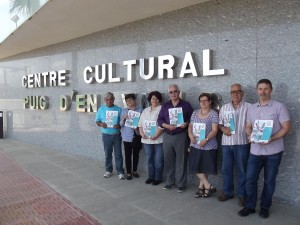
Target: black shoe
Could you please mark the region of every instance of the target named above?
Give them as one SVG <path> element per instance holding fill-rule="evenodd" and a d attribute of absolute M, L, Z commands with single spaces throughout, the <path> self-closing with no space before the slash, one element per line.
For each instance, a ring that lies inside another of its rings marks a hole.
<path fill-rule="evenodd" d="M 261 208 L 260 213 L 259 211 L 259 216 L 262 218 L 268 218 L 269 216 L 269 210 L 264 208 Z"/>
<path fill-rule="evenodd" d="M 178 187 L 177 192 L 179 193 L 183 193 L 185 191 L 185 187 Z"/>
<path fill-rule="evenodd" d="M 145 182 L 146 184 L 150 184 L 155 180 L 153 180 L 149 178 L 149 180 L 148 178 Z"/>
<path fill-rule="evenodd" d="M 132 175 L 133 176 L 136 178 L 139 178 L 139 174 L 137 172 L 133 172 Z"/>
<path fill-rule="evenodd" d="M 170 190 L 176 186 L 172 185 L 166 185 L 164 188 L 164 190 Z"/>
<path fill-rule="evenodd" d="M 152 183 L 152 185 L 156 186 L 154 185 L 158 185 L 163 181 L 159 180 L 154 180 Z"/>
<path fill-rule="evenodd" d="M 255 213 L 255 209 L 252 209 L 245 207 L 243 209 L 238 212 L 238 216 L 239 215 L 242 217 L 249 216 L 247 215 L 251 214 Z"/>
<path fill-rule="evenodd" d="M 126 179 L 129 180 L 131 180 L 132 179 L 132 175 L 130 174 L 128 174 Z"/>

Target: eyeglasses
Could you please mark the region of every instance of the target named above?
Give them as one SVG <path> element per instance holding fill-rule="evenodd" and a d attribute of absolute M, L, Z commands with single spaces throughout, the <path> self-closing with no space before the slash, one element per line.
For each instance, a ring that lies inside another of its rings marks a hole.
<path fill-rule="evenodd" d="M 208 102 L 210 100 L 201 100 L 198 102 L 203 103 Z"/>
<path fill-rule="evenodd" d="M 240 94 L 244 91 L 240 90 L 235 90 L 237 91 L 231 91 L 230 94 Z"/>
<path fill-rule="evenodd" d="M 173 90 L 175 91 L 169 91 L 169 94 L 176 94 L 180 91 L 177 90 Z"/>

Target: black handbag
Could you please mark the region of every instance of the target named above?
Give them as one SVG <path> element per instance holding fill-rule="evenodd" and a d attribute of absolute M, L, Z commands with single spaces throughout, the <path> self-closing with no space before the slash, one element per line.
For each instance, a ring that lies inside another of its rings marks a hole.
<path fill-rule="evenodd" d="M 134 136 L 132 142 L 132 147 L 135 149 L 142 149 L 141 136 L 136 134 L 134 131 Z"/>

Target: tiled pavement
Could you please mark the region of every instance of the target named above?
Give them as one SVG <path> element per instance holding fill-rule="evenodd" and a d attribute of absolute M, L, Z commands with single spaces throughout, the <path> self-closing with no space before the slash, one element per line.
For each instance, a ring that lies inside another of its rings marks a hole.
<path fill-rule="evenodd" d="M 1 150 L 0 151 L 0 224 L 3 225 L 17 224 L 28 225 L 42 225 L 46 224 L 57 225 L 55 224 L 64 225 L 70 225 L 74 224 L 83 225 L 99 225 L 100 223 L 83 211 L 77 207 L 64 197 L 55 191 L 47 185 L 29 173 L 18 163 Z"/>
<path fill-rule="evenodd" d="M 1 158 L 0 165 L 0 225 L 19 225 L 24 224 L 28 225 L 43 224 L 97 224 L 94 218 L 104 225 L 225 225 L 229 224 L 246 225 L 287 225 L 300 225 L 300 208 L 282 204 L 274 203 L 270 211 L 270 218 L 266 219 L 259 218 L 258 213 L 242 218 L 237 215 L 239 208 L 236 198 L 222 203 L 218 202 L 215 196 L 205 199 L 195 199 L 193 195 L 195 190 L 190 185 L 184 193 L 177 193 L 175 189 L 168 191 L 163 190 L 163 184 L 156 186 L 143 184 L 147 176 L 142 173 L 140 178 L 129 181 L 125 180 L 120 180 L 115 175 L 107 179 L 103 177 L 104 172 L 103 163 L 85 159 L 34 145 L 28 144 L 10 139 L 0 139 Z M 44 185 L 48 184 L 51 188 Z M 84 210 L 87 214 L 80 210 Z"/>

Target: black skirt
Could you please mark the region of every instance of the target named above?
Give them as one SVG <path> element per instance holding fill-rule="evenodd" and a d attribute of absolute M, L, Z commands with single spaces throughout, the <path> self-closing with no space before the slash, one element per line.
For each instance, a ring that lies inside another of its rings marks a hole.
<path fill-rule="evenodd" d="M 190 174 L 201 173 L 217 175 L 217 149 L 205 150 L 198 149 L 191 146 L 190 148 L 189 159 L 189 172 Z"/>

